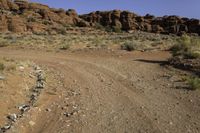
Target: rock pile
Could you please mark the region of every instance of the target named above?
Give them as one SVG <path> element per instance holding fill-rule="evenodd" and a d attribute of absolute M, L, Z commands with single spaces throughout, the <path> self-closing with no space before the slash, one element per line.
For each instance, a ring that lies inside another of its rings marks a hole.
<path fill-rule="evenodd" d="M 37 66 L 35 67 L 36 81 L 36 85 L 34 86 L 32 94 L 29 101 L 28 100 L 28 104 L 23 104 L 20 106 L 18 108 L 20 112 L 19 114 L 14 114 L 16 113 L 10 114 L 7 116 L 8 122 L 5 126 L 1 127 L 0 128 L 0 133 L 3 133 L 10 129 L 17 120 L 21 118 L 24 114 L 26 112 L 30 110 L 31 106 L 35 105 L 34 104 L 37 100 L 40 94 L 42 89 L 44 89 L 45 79 L 44 73 L 39 66 Z"/>
<path fill-rule="evenodd" d="M 32 105 L 36 102 L 37 98 L 40 94 L 42 89 L 44 89 L 45 85 L 45 79 L 46 81 L 44 74 L 44 73 L 41 69 L 41 68 L 37 66 L 35 67 L 36 75 L 36 85 L 33 90 L 33 95 L 32 93 L 30 102 Z"/>

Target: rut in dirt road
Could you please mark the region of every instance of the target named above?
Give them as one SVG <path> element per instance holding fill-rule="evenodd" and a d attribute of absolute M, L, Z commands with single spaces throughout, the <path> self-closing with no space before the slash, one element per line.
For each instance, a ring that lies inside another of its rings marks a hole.
<path fill-rule="evenodd" d="M 38 102 L 38 106 L 31 109 L 22 120 L 18 121 L 14 127 L 8 132 L 33 133 L 64 133 L 69 132 L 80 133 L 94 133 L 98 132 L 113 133 L 130 133 L 134 132 L 139 133 L 157 133 L 174 132 L 178 133 L 189 132 L 195 133 L 200 132 L 200 103 L 199 92 L 189 92 L 186 90 L 174 88 L 174 81 L 164 75 L 169 75 L 170 71 L 164 67 L 160 66 L 159 62 L 166 61 L 170 55 L 166 52 L 158 52 L 130 53 L 126 54 L 116 53 L 112 55 L 103 51 L 95 53 L 59 53 L 55 54 L 51 53 L 42 53 L 44 54 L 30 52 L 26 53 L 21 51 L 0 51 L 0 56 L 12 57 L 32 60 L 53 70 L 59 82 L 59 86 L 55 83 L 47 80 L 49 86 L 41 96 Z M 27 123 L 31 122 L 30 121 L 35 123 L 31 125 Z M 194 102 L 189 102 L 190 99 Z"/>

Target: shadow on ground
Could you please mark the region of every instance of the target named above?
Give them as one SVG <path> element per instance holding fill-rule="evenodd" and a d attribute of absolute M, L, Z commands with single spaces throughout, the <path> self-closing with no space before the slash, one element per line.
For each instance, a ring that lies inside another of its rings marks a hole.
<path fill-rule="evenodd" d="M 147 63 L 156 64 L 165 65 L 169 63 L 170 62 L 166 61 L 152 60 L 140 59 L 137 59 L 133 61 L 137 61 Z"/>

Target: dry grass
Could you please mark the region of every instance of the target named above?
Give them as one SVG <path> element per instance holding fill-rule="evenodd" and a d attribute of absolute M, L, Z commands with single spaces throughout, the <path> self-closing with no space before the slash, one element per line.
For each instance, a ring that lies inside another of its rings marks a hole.
<path fill-rule="evenodd" d="M 195 90 L 200 89 L 200 78 L 198 77 L 194 77 L 190 78 L 186 81 L 188 81 L 188 84 L 191 90 Z"/>
<path fill-rule="evenodd" d="M 98 34 L 98 31 L 97 33 L 91 34 L 87 33 L 81 34 L 73 34 L 65 33 L 64 35 L 60 34 L 56 35 L 16 35 L 2 34 L 0 35 L 0 39 L 3 39 L 2 47 L 3 46 L 19 47 L 28 49 L 39 50 L 54 51 L 60 49 L 64 50 L 69 49 L 69 45 L 71 50 L 78 48 L 97 48 L 110 49 L 114 48 L 121 49 L 121 45 L 125 44 L 127 42 L 132 42 L 136 44 L 138 44 L 136 49 L 141 50 L 145 49 L 146 50 L 155 48 L 158 49 L 163 49 L 161 48 L 167 49 L 168 45 L 170 46 L 173 41 L 172 37 L 165 35 L 159 35 L 148 33 L 140 32 L 136 32 L 132 34 L 124 33 L 108 33 Z M 168 44 L 165 47 L 164 44 Z M 8 45 L 8 44 L 12 44 L 13 45 Z M 162 42 L 164 41 L 165 43 Z"/>
<path fill-rule="evenodd" d="M 190 37 L 185 35 L 183 36 L 182 37 L 178 39 L 177 44 L 174 45 L 171 50 L 172 50 L 173 56 L 182 56 L 184 58 L 200 58 L 200 38 L 198 37 Z"/>

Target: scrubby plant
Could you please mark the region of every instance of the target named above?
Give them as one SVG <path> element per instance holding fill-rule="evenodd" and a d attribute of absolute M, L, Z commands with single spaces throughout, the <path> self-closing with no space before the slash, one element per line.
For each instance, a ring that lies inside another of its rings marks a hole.
<path fill-rule="evenodd" d="M 109 26 L 105 26 L 105 31 L 108 32 L 113 32 L 113 29 Z"/>
<path fill-rule="evenodd" d="M 53 23 L 48 20 L 44 20 L 42 23 L 45 25 L 49 25 Z"/>
<path fill-rule="evenodd" d="M 0 71 L 3 71 L 5 68 L 5 66 L 3 62 L 0 62 Z"/>
<path fill-rule="evenodd" d="M 70 49 L 70 45 L 65 43 L 61 45 L 60 50 L 66 50 Z"/>
<path fill-rule="evenodd" d="M 112 29 L 113 32 L 120 33 L 122 32 L 121 28 L 117 26 L 113 26 Z"/>
<path fill-rule="evenodd" d="M 16 69 L 16 64 L 10 64 L 6 66 L 6 70 L 9 71 L 15 71 Z"/>
<path fill-rule="evenodd" d="M 136 43 L 132 42 L 125 42 L 125 43 L 121 45 L 121 49 L 124 50 L 131 51 L 136 50 Z"/>
<path fill-rule="evenodd" d="M 185 58 L 200 58 L 200 40 L 199 38 L 191 37 L 190 37 L 186 35 L 182 36 L 182 37 L 178 39 L 177 43 L 171 48 L 173 56 L 183 56 Z"/>
<path fill-rule="evenodd" d="M 100 30 L 104 30 L 105 29 L 104 26 L 98 23 L 95 23 L 95 28 Z"/>
<path fill-rule="evenodd" d="M 195 90 L 200 89 L 200 78 L 198 77 L 193 77 L 188 79 L 188 84 L 191 90 Z"/>
<path fill-rule="evenodd" d="M 28 20 L 28 22 L 36 22 L 36 18 L 32 17 L 29 17 Z"/>

